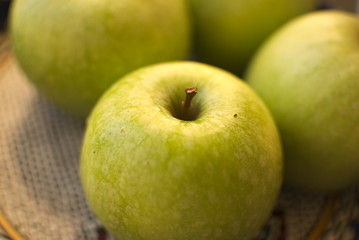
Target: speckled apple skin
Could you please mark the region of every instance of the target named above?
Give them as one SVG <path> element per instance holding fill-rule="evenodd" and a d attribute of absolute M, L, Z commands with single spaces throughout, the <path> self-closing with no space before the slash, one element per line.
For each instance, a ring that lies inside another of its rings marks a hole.
<path fill-rule="evenodd" d="M 271 111 L 279 128 L 283 141 L 285 164 L 285 180 L 286 184 L 305 190 L 324 192 L 340 191 L 359 182 L 359 43 L 359 21 L 357 17 L 348 13 L 336 11 L 321 11 L 302 16 L 291 22 L 275 34 L 263 47 L 255 58 L 249 70 L 247 77 L 249 83 L 263 99 Z"/>
<path fill-rule="evenodd" d="M 152 66 L 138 70 L 119 81 L 102 97 L 89 118 L 83 146 L 81 162 L 81 173 L 83 185 L 89 204 L 111 234 L 122 240 L 219 240 L 248 239 L 258 232 L 270 214 L 275 203 L 282 181 L 282 160 L 280 139 L 275 125 L 266 107 L 253 91 L 243 82 L 234 76 L 219 69 L 198 63 L 184 62 L 177 62 Z M 198 86 L 198 93 L 193 100 L 193 106 L 199 107 L 200 112 L 196 120 L 184 121 L 173 117 L 170 111 L 171 107 L 180 103 L 184 97 L 184 88 Z"/>
<path fill-rule="evenodd" d="M 188 55 L 190 42 L 190 28 L 185 3 L 181 0 L 119 0 L 73 0 L 69 1 L 53 0 L 16 0 L 11 9 L 10 34 L 15 55 L 23 71 L 39 90 L 60 107 L 71 113 L 79 116 L 86 117 L 98 99 L 108 87 L 120 77 L 129 72 L 139 67 L 164 61 L 185 59 Z"/>

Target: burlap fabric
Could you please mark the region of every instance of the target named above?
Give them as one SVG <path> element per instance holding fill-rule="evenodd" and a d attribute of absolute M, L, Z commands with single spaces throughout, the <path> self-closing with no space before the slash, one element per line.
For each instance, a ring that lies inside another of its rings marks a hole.
<path fill-rule="evenodd" d="M 25 239 L 64 239 L 68 240 L 89 239 L 96 239 L 97 222 L 86 204 L 78 175 L 79 160 L 79 151 L 84 128 L 84 124 L 82 120 L 64 114 L 38 94 L 36 90 L 30 85 L 19 71 L 13 58 L 9 55 L 1 67 L 0 74 L 0 206 L 4 215 Z"/>
<path fill-rule="evenodd" d="M 0 212 L 9 224 L 23 239 L 34 240 L 54 240 L 111 239 L 109 235 L 104 232 L 99 222 L 88 207 L 82 189 L 78 173 L 81 142 L 85 127 L 83 120 L 67 115 L 50 103 L 33 87 L 19 69 L 9 51 L 10 47 L 8 41 L 3 41 L 0 51 Z M 265 239 L 297 240 L 308 239 L 328 239 L 357 240 L 359 236 L 359 188 L 357 187 L 336 196 L 328 196 L 304 194 L 290 190 L 283 190 L 276 208 L 268 222 L 258 234 L 256 240 Z M 0 239 L 9 239 L 9 234 L 0 229 Z"/>

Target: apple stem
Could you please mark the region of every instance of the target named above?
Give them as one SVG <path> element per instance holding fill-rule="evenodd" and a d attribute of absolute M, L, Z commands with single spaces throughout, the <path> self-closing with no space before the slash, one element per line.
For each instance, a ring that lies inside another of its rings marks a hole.
<path fill-rule="evenodd" d="M 186 120 L 190 120 L 189 115 L 190 110 L 192 106 L 191 102 L 193 98 L 197 93 L 198 91 L 196 87 L 192 87 L 190 88 L 186 88 L 185 90 L 186 98 L 185 96 L 185 101 L 183 103 L 183 119 Z"/>

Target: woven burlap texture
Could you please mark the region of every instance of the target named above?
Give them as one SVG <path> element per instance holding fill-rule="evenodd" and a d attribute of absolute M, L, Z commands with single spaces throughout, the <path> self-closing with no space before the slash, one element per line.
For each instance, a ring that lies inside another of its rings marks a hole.
<path fill-rule="evenodd" d="M 79 175 L 79 159 L 82 139 L 85 128 L 84 121 L 66 114 L 53 105 L 36 90 L 19 69 L 13 58 L 0 70 L 0 210 L 14 227 L 25 239 L 34 240 L 67 240 L 98 239 L 97 231 L 99 222 L 88 207 L 81 186 Z M 297 240 L 306 239 L 315 226 L 326 203 L 327 196 L 305 195 L 292 191 L 284 191 L 279 199 L 277 208 L 280 214 L 274 214 L 256 239 L 278 239 L 279 232 L 285 230 L 286 240 Z M 354 239 L 354 229 L 350 225 L 359 219 L 358 187 L 337 197 L 337 202 L 334 214 L 322 235 L 322 239 Z"/>
<path fill-rule="evenodd" d="M 12 59 L 1 73 L 0 78 L 0 197 L 0 206 L 5 215 L 18 231 L 27 239 L 65 239 L 69 240 L 96 239 L 96 220 L 87 206 L 82 190 L 78 173 L 80 148 L 84 129 L 83 121 L 67 115 L 60 111 L 40 95 L 26 79 Z"/>

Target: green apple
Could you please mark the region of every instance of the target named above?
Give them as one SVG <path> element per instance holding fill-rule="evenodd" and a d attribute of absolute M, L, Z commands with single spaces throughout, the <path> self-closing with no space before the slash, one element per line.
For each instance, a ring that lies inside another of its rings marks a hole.
<path fill-rule="evenodd" d="M 282 163 L 281 146 L 277 129 L 267 108 L 248 85 L 225 71 L 199 63 L 185 62 L 174 62 L 149 66 L 138 70 L 126 76 L 111 87 L 100 100 L 89 117 L 81 156 L 81 175 L 84 188 L 89 204 L 111 234 L 122 240 L 202 240 L 247 239 L 256 234 L 271 212 L 281 185 L 282 177 Z"/>
<path fill-rule="evenodd" d="M 314 9 L 316 0 L 224 0 L 187 0 L 191 7 L 195 32 L 195 51 L 199 61 L 203 61 L 231 71 L 237 74 L 241 74 L 246 67 L 248 62 L 261 43 L 275 30 L 290 19 Z"/>
<path fill-rule="evenodd" d="M 97 0 L 93 1 L 79 0 L 66 1 L 58 0 L 16 0 L 12 7 L 10 28 L 12 44 L 18 61 L 26 74 L 36 87 L 55 103 L 71 113 L 82 116 L 86 116 L 103 92 L 116 80 L 121 76 L 139 67 L 159 62 L 173 60 L 181 60 L 187 57 L 190 43 L 188 15 L 186 4 L 181 0 L 120 0 L 105 1 Z"/>
<path fill-rule="evenodd" d="M 304 189 L 327 192 L 343 189 L 359 182 L 359 46 L 359 19 L 355 16 L 348 13 L 337 11 L 319 11 L 298 18 L 289 23 L 273 35 L 258 53 L 250 67 L 247 78 L 250 84 L 264 100 L 270 109 L 277 123 L 283 140 L 285 165 L 285 182 L 293 186 Z"/>

